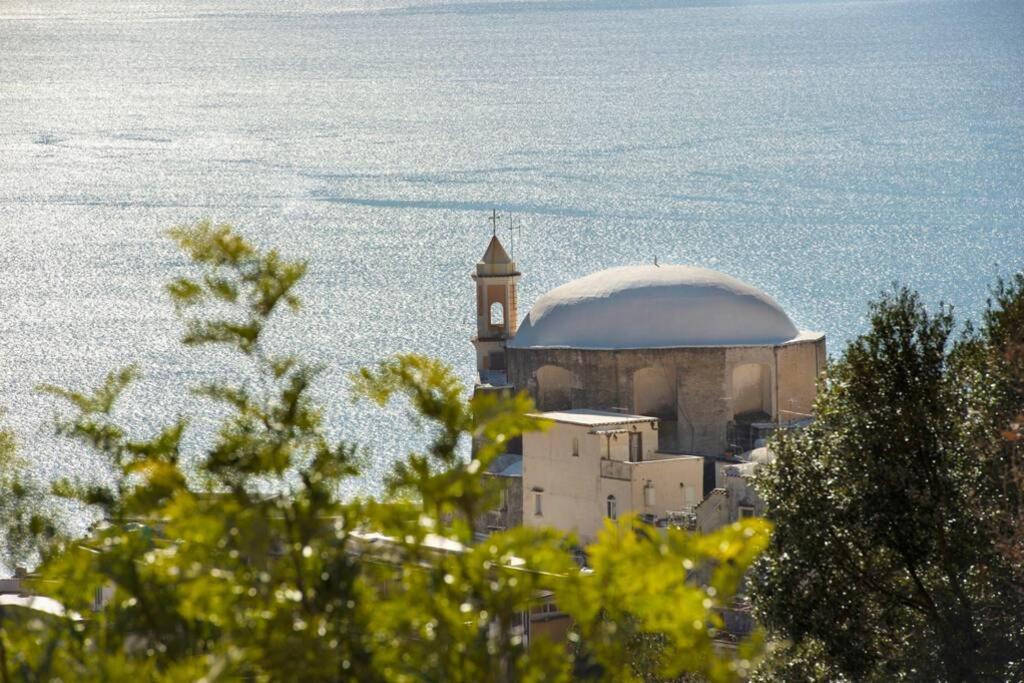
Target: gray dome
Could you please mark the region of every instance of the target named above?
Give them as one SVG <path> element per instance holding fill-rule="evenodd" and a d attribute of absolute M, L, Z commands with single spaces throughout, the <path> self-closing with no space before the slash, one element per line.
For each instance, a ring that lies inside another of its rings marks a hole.
<path fill-rule="evenodd" d="M 733 277 L 704 268 L 676 265 L 613 267 L 561 285 L 539 298 L 508 345 L 513 348 L 639 349 L 699 346 L 744 346 L 781 344 L 799 337 L 800 333 L 781 307 L 765 293 Z"/>

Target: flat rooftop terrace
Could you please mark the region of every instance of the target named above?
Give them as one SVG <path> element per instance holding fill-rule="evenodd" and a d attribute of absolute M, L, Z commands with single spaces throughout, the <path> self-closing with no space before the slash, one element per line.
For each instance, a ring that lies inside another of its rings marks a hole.
<path fill-rule="evenodd" d="M 647 423 L 659 420 L 656 417 L 626 414 L 616 412 L 585 409 L 575 409 L 564 411 L 555 411 L 531 414 L 532 416 L 550 420 L 554 422 L 593 427 L 599 426 L 620 425 L 635 423 Z"/>

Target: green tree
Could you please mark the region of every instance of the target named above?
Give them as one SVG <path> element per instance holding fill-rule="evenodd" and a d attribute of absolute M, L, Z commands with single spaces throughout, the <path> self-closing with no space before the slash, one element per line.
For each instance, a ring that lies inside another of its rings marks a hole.
<path fill-rule="evenodd" d="M 0 612 L 0 681 L 104 680 L 205 681 L 221 680 L 392 681 L 564 681 L 570 678 L 574 662 L 566 646 L 535 638 L 528 648 L 516 621 L 544 589 L 554 591 L 560 607 L 572 615 L 603 680 L 634 680 L 614 625 L 628 620 L 631 630 L 660 637 L 667 645 L 654 664 L 668 676 L 693 671 L 717 682 L 741 678 L 759 648 L 756 639 L 743 646 L 743 659 L 724 657 L 713 647 L 718 608 L 730 603 L 744 570 L 768 541 L 768 524 L 751 520 L 706 537 L 644 531 L 631 517 L 608 525 L 590 551 L 594 572 L 581 574 L 567 549 L 575 540 L 546 529 L 515 529 L 473 546 L 469 521 L 496 498 L 483 473 L 507 441 L 530 429 L 543 428 L 527 395 L 467 397 L 449 369 L 437 361 L 409 355 L 389 359 L 352 377 L 357 395 L 382 404 L 403 396 L 433 435 L 425 452 L 411 454 L 393 468 L 385 502 L 341 498 L 342 482 L 359 474 L 362 457 L 356 446 L 327 438 L 321 408 L 309 395 L 319 369 L 294 356 L 268 352 L 264 330 L 283 309 L 300 307 L 295 291 L 307 265 L 255 248 L 227 227 L 203 223 L 171 232 L 193 263 L 193 272 L 168 287 L 185 325 L 184 344 L 228 348 L 249 365 L 242 379 L 215 381 L 194 389 L 197 397 L 219 403 L 226 414 L 212 443 L 188 454 L 188 416 L 169 416 L 167 426 L 141 438 L 119 425 L 117 408 L 139 371 L 132 368 L 113 373 L 93 392 L 44 387 L 72 409 L 57 424 L 58 432 L 102 456 L 112 474 L 102 482 L 60 481 L 52 493 L 84 507 L 100 520 L 84 538 L 62 536 L 28 507 L 18 476 L 3 482 L 8 538 L 40 552 L 38 590 L 61 601 L 67 613 L 37 617 L 15 607 Z M 473 437 L 482 445 L 472 459 L 459 457 L 459 446 Z M 109 593 L 103 608 L 93 611 L 93 597 L 100 588 Z M 706 586 L 693 579 L 698 569 L 712 578 Z"/>
<path fill-rule="evenodd" d="M 916 294 L 902 288 L 871 305 L 870 330 L 851 344 L 831 369 L 816 403 L 816 422 L 804 429 L 783 434 L 773 442 L 777 461 L 757 480 L 776 531 L 751 583 L 758 616 L 770 632 L 789 641 L 772 655 L 760 675 L 764 680 L 843 680 L 1000 681 L 1020 677 L 1024 653 L 1024 600 L 1019 587 L 1022 571 L 1000 547 L 1000 537 L 1013 522 L 1005 515 L 1022 493 L 1011 482 L 1004 432 L 1021 394 L 1014 395 L 1002 352 L 994 353 L 997 337 L 1020 335 L 1022 292 L 1019 277 L 1015 289 L 1001 286 L 980 334 L 969 328 L 961 340 L 952 341 L 954 318 L 948 307 L 929 314 Z M 1006 312 L 1018 311 L 1012 324 Z"/>
<path fill-rule="evenodd" d="M 978 377 L 990 378 L 987 386 L 995 391 L 992 414 L 992 428 L 1001 431 L 1004 448 L 986 461 L 1004 481 L 1003 502 L 994 518 L 999 549 L 1010 565 L 1018 569 L 1017 593 L 1024 593 L 1024 451 L 1021 446 L 1024 442 L 1024 273 L 1018 273 L 1008 281 L 999 280 L 989 301 L 980 338 L 974 342 L 978 349 L 976 362 L 982 369 Z"/>

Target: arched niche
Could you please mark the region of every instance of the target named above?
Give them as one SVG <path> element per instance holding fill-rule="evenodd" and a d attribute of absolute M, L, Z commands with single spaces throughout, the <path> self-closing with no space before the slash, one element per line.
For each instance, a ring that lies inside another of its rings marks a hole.
<path fill-rule="evenodd" d="M 540 409 L 546 411 L 572 409 L 572 389 L 574 382 L 573 373 L 563 368 L 552 365 L 547 365 L 538 369 L 536 373 L 537 387 L 537 401 Z"/>
<path fill-rule="evenodd" d="M 768 388 L 768 365 L 753 363 L 747 363 L 736 366 L 732 373 L 732 400 L 734 417 L 759 414 L 770 415 L 770 404 Z"/>
<path fill-rule="evenodd" d="M 659 418 L 658 431 L 658 448 L 667 451 L 675 450 L 678 445 L 678 426 L 676 390 L 674 384 L 674 374 L 667 368 L 654 366 L 641 369 L 635 372 L 632 379 L 633 389 L 633 413 L 640 415 L 645 415 Z"/>
<path fill-rule="evenodd" d="M 667 419 L 675 419 L 676 413 L 676 399 L 674 387 L 667 369 L 659 367 L 648 367 L 635 372 L 633 376 L 633 413 L 640 415 L 647 415 Z"/>

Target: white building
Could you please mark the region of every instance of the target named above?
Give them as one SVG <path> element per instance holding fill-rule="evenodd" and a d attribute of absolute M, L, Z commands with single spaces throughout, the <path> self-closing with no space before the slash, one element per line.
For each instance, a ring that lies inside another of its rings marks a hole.
<path fill-rule="evenodd" d="M 523 524 L 550 527 L 576 532 L 584 543 L 592 541 L 607 517 L 614 519 L 624 512 L 636 512 L 652 523 L 667 523 L 671 517 L 690 513 L 701 500 L 704 462 L 699 456 L 660 453 L 657 449 L 657 418 L 583 409 L 537 414 L 552 423 L 551 429 L 524 434 L 522 464 Z"/>

